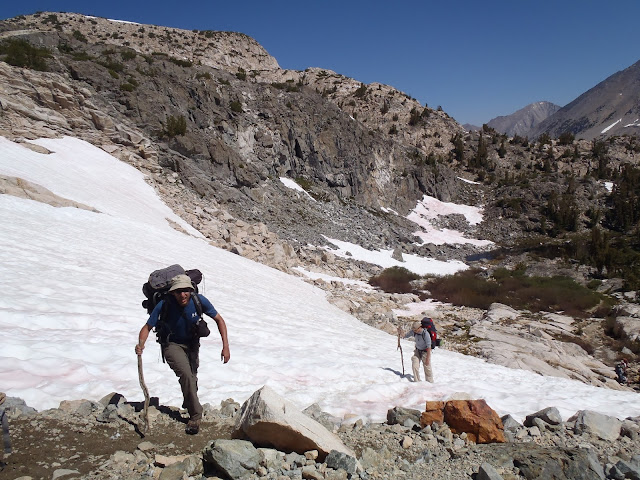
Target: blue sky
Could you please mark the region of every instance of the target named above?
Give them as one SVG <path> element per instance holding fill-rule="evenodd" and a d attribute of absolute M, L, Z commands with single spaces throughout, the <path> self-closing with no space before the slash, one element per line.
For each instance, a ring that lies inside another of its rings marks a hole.
<path fill-rule="evenodd" d="M 64 11 L 187 29 L 239 31 L 255 38 L 285 68 L 303 70 L 308 67 L 326 68 L 366 83 L 379 82 L 391 85 L 431 107 L 440 106 L 459 122 L 480 125 L 499 115 L 507 115 L 533 102 L 546 100 L 563 106 L 611 75 L 640 60 L 638 25 L 640 0 L 595 1 L 591 0 L 557 0 L 421 1 L 337 0 L 210 1 L 177 0 L 88 2 L 84 0 L 24 0 L 19 2 L 3 2 L 0 8 L 1 19 L 40 11 Z"/>

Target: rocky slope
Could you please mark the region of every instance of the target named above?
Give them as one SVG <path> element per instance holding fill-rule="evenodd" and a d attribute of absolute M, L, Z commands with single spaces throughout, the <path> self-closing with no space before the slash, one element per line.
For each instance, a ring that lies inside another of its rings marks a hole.
<path fill-rule="evenodd" d="M 3 405 L 8 415 L 13 453 L 4 456 L 0 469 L 0 479 L 122 479 L 145 478 L 175 479 L 188 478 L 254 478 L 280 480 L 295 478 L 326 480 L 407 478 L 466 479 L 570 479 L 637 478 L 640 473 L 640 418 L 620 420 L 585 411 L 564 422 L 553 407 L 531 413 L 522 424 L 507 415 L 501 419 L 506 443 L 475 444 L 466 433 L 453 433 L 449 425 L 443 422 L 422 426 L 421 412 L 397 407 L 389 410 L 386 424 L 341 423 L 312 405 L 304 412 L 335 433 L 355 457 L 345 456 L 320 460 L 317 451 L 299 453 L 285 452 L 232 440 L 241 405 L 230 399 L 215 407 L 207 404 L 200 434 L 193 436 L 183 435 L 185 413 L 176 408 L 159 405 L 150 407 L 151 430 L 144 436 L 138 429 L 140 404 L 130 403 L 117 394 L 109 394 L 99 402 L 81 401 L 62 402 L 59 408 L 37 413 L 18 399 L 7 398 Z M 212 446 L 226 440 L 225 453 L 218 452 L 217 464 L 210 463 Z M 225 474 L 218 469 L 221 464 L 230 465 Z M 226 462 L 220 459 L 220 454 L 229 456 Z M 249 447 L 257 457 L 249 457 Z"/>

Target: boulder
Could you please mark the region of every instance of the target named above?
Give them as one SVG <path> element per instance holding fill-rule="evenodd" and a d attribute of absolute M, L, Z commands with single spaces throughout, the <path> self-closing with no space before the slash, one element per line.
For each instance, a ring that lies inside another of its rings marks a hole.
<path fill-rule="evenodd" d="M 631 341 L 640 340 L 640 319 L 627 316 L 619 316 L 615 319 L 614 332 L 618 335 L 628 339 Z"/>
<path fill-rule="evenodd" d="M 501 422 L 502 420 L 504 430 L 511 430 L 515 431 L 519 428 L 523 426 L 522 425 L 510 415 L 505 415 L 501 417 Z"/>
<path fill-rule="evenodd" d="M 420 417 L 420 424 L 423 428 L 434 423 L 443 424 L 444 422 L 444 410 L 445 402 L 439 401 L 426 401 L 425 412 L 422 413 Z"/>
<path fill-rule="evenodd" d="M 512 308 L 506 305 L 498 303 L 492 303 L 488 310 L 485 314 L 484 318 L 493 322 L 497 322 L 504 319 L 513 320 L 520 316 L 519 312 Z"/>
<path fill-rule="evenodd" d="M 238 479 L 244 476 L 253 474 L 258 468 L 262 459 L 262 455 L 250 442 L 242 440 L 232 440 L 218 439 L 210 442 L 203 450 L 203 459 L 205 463 L 224 473 L 226 477 L 233 480 Z"/>
<path fill-rule="evenodd" d="M 586 410 L 580 410 L 568 420 L 575 422 L 574 431 L 579 434 L 584 433 L 588 433 L 596 436 L 603 440 L 614 441 L 620 436 L 622 426 L 622 422 L 616 418 L 592 411 Z"/>
<path fill-rule="evenodd" d="M 416 423 L 420 421 L 421 416 L 421 412 L 419 410 L 411 409 L 400 407 L 395 407 L 388 410 L 387 415 L 387 422 L 389 425 L 400 424 L 404 424 L 406 420 L 412 420 Z"/>
<path fill-rule="evenodd" d="M 355 474 L 358 469 L 359 465 L 355 457 L 355 456 L 347 454 L 334 450 L 329 453 L 329 454 L 326 458 L 326 463 L 328 467 L 337 470 L 342 469 L 346 471 L 349 475 Z"/>
<path fill-rule="evenodd" d="M 310 450 L 318 450 L 321 462 L 333 450 L 354 456 L 353 452 L 343 444 L 341 440 L 319 423 L 303 413 L 293 404 L 280 396 L 268 386 L 264 386 L 253 394 L 243 405 L 235 425 L 234 437 L 239 438 L 246 437 L 259 446 L 272 447 L 282 451 L 295 452 L 302 454 Z"/>
<path fill-rule="evenodd" d="M 589 449 L 578 448 L 550 447 L 544 447 L 532 444 L 513 445 L 507 454 L 513 459 L 513 466 L 519 469 L 521 477 L 528 479 L 583 480 L 605 480 L 604 468 L 599 464 L 597 456 Z"/>
<path fill-rule="evenodd" d="M 553 407 L 548 407 L 533 414 L 527 415 L 524 422 L 524 426 L 530 427 L 535 426 L 534 419 L 540 419 L 548 424 L 553 425 L 558 425 L 562 423 L 562 418 L 557 408 Z"/>
<path fill-rule="evenodd" d="M 485 463 L 481 464 L 477 475 L 475 480 L 503 480 L 503 478 L 496 470 L 491 464 L 485 462 Z"/>
<path fill-rule="evenodd" d="M 502 422 L 496 412 L 488 406 L 484 400 L 455 400 L 446 402 L 444 409 L 444 420 L 453 433 L 459 434 L 465 432 L 470 440 L 476 443 L 502 443 L 506 442 L 504 434 Z"/>

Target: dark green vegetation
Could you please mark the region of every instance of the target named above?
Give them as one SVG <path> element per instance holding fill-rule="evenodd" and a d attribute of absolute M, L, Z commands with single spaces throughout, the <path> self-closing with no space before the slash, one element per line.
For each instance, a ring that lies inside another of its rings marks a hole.
<path fill-rule="evenodd" d="M 403 267 L 392 267 L 384 270 L 378 275 L 373 277 L 369 280 L 369 284 L 373 286 L 381 289 L 388 293 L 409 293 L 415 290 L 412 286 L 411 282 L 420 278 L 420 276 Z"/>
<path fill-rule="evenodd" d="M 564 276 L 542 277 L 525 275 L 525 267 L 520 267 L 515 270 L 497 268 L 490 276 L 484 270 L 472 269 L 451 275 L 426 279 L 420 288 L 416 286 L 421 277 L 402 267 L 390 267 L 370 279 L 369 283 L 389 293 L 414 293 L 440 301 L 458 306 L 486 309 L 493 303 L 501 303 L 520 310 L 559 312 L 578 317 L 588 316 L 590 312 L 607 315 L 613 302 L 606 296 L 579 284 L 572 279 Z"/>
<path fill-rule="evenodd" d="M 172 116 L 167 116 L 166 126 L 164 132 L 168 137 L 173 137 L 186 134 L 186 121 L 185 116 L 181 115 L 176 117 Z"/>
<path fill-rule="evenodd" d="M 570 278 L 561 276 L 545 277 L 527 276 L 524 269 L 520 268 L 512 271 L 504 268 L 495 269 L 491 276 L 486 276 L 485 272 L 473 269 L 448 276 L 430 279 L 425 282 L 424 288 L 430 292 L 431 298 L 455 305 L 486 309 L 494 302 L 506 304 L 517 310 L 562 312 L 577 317 L 583 317 L 605 302 L 605 296 L 580 285 Z"/>
<path fill-rule="evenodd" d="M 34 69 L 32 70 L 44 71 L 48 70 L 46 59 L 51 58 L 51 54 L 49 50 L 45 48 L 34 47 L 25 40 L 17 39 L 10 39 L 0 43 L 0 54 L 5 62 L 13 66 Z"/>

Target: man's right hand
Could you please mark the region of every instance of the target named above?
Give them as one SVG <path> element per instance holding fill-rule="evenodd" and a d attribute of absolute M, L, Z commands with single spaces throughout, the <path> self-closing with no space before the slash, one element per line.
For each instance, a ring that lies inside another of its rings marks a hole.
<path fill-rule="evenodd" d="M 144 349 L 144 345 L 136 344 L 135 349 L 136 354 L 141 356 Z"/>

